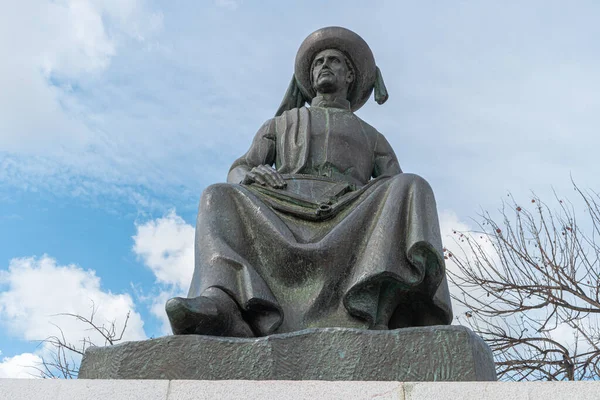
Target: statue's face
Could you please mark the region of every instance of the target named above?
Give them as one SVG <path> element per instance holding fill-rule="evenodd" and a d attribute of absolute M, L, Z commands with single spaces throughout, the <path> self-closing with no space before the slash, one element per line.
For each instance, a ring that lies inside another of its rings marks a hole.
<path fill-rule="evenodd" d="M 348 67 L 346 63 L 344 54 L 338 50 L 332 49 L 320 51 L 315 57 L 312 64 L 312 79 L 313 87 L 317 93 L 333 93 L 343 88 L 348 88 L 354 78 L 354 74 Z"/>

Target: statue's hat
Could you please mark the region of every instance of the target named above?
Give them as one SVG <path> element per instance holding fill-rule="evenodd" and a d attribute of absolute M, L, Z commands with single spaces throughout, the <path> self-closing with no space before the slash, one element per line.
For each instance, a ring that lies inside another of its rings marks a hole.
<path fill-rule="evenodd" d="M 310 34 L 302 43 L 297 53 L 295 63 L 295 73 L 287 93 L 277 113 L 278 116 L 284 111 L 292 108 L 302 106 L 306 101 L 310 102 L 316 95 L 311 83 L 311 67 L 314 57 L 320 52 L 327 49 L 335 49 L 343 52 L 353 65 L 355 78 L 347 98 L 351 105 L 352 111 L 356 111 L 365 104 L 375 87 L 375 100 L 381 105 L 387 100 L 388 96 L 381 74 L 376 64 L 371 50 L 366 42 L 357 33 L 342 27 L 324 27 Z"/>

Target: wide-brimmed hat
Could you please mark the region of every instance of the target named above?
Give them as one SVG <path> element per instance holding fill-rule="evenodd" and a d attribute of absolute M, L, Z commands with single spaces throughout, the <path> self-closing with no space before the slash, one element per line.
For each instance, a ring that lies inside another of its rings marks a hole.
<path fill-rule="evenodd" d="M 351 105 L 352 111 L 356 111 L 365 104 L 375 87 L 375 99 L 381 105 L 387 100 L 388 96 L 381 74 L 376 64 L 371 50 L 366 42 L 357 33 L 342 27 L 324 27 L 310 34 L 302 43 L 297 53 L 295 63 L 295 72 L 285 97 L 277 113 L 279 115 L 286 110 L 303 105 L 305 101 L 310 102 L 316 95 L 311 82 L 311 65 L 316 55 L 320 52 L 327 49 L 335 49 L 340 51 L 351 61 L 354 71 L 354 80 L 347 98 Z"/>

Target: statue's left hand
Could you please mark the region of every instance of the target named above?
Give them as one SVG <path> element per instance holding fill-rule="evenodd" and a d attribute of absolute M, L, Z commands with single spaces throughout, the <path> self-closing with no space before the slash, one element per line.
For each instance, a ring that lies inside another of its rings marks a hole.
<path fill-rule="evenodd" d="M 270 186 L 277 189 L 284 189 L 287 185 L 285 181 L 281 175 L 274 169 L 268 165 L 259 165 L 246 173 L 245 177 L 242 183 L 245 184 L 250 184 L 255 182 L 261 185 L 266 186 Z"/>

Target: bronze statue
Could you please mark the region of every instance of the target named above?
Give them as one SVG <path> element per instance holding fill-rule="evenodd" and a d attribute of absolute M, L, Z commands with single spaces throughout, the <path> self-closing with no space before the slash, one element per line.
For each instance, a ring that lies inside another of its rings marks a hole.
<path fill-rule="evenodd" d="M 360 36 L 344 28 L 328 26 L 313 33 L 303 41 L 296 58 L 294 76 L 275 118 L 269 120 L 258 131 L 247 153 L 233 163 L 226 183 L 212 185 L 205 190 L 200 203 L 196 228 L 195 270 L 188 297 L 168 300 L 166 310 L 174 333 L 245 337 L 262 336 L 316 327 L 341 327 L 371 329 L 391 329 L 412 326 L 450 324 L 452 317 L 434 195 L 426 181 L 417 175 L 402 173 L 394 151 L 382 134 L 354 114 L 367 100 L 375 89 L 375 100 L 381 104 L 387 99 L 386 89 L 369 47 Z"/>

